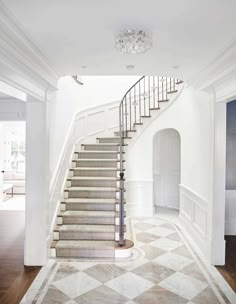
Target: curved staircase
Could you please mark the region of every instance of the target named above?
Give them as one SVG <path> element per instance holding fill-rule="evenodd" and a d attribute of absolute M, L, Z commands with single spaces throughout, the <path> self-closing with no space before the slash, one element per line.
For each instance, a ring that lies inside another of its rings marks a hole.
<path fill-rule="evenodd" d="M 54 240 L 51 247 L 51 255 L 54 257 L 76 258 L 81 257 L 92 258 L 112 258 L 130 255 L 130 249 L 133 245 L 132 241 L 125 240 L 125 236 L 126 227 L 124 223 L 125 214 L 125 190 L 124 186 L 125 160 L 125 154 L 129 140 L 133 137 L 138 128 L 144 124 L 146 118 L 151 118 L 153 111 L 161 111 L 161 104 L 170 101 L 170 96 L 176 96 L 183 82 L 177 79 L 165 77 L 147 76 L 143 76 L 140 80 L 135 83 L 128 91 L 123 98 L 119 108 L 120 122 L 119 128 L 112 137 L 103 137 L 97 138 L 97 142 L 92 144 L 82 144 L 80 150 L 75 152 L 67 179 L 66 186 L 64 190 L 64 199 L 61 201 L 60 212 L 57 216 L 57 224 L 54 230 L 53 237 Z"/>

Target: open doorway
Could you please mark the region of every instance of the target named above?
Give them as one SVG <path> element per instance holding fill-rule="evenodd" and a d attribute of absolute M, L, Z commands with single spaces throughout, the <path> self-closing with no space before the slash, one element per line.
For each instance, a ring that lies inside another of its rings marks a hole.
<path fill-rule="evenodd" d="M 226 198 L 225 205 L 225 238 L 226 244 L 225 251 L 225 266 L 221 267 L 218 267 L 218 269 L 234 290 L 236 293 L 236 266 L 235 262 L 236 258 L 236 118 L 236 100 L 231 102 L 227 103 L 226 122 L 226 174 L 225 197 Z"/>
<path fill-rule="evenodd" d="M 2 182 L 2 198 L 0 204 L 0 210 L 25 210 L 25 144 L 25 140 L 26 136 L 25 131 L 25 121 L 5 121 L 1 123 L 1 160 Z"/>
<path fill-rule="evenodd" d="M 154 157 L 153 162 L 154 196 L 154 207 L 155 213 L 158 213 L 158 210 L 165 208 L 172 210 L 179 210 L 179 195 L 180 173 L 180 136 L 178 132 L 174 129 L 165 129 L 160 131 L 155 135 L 154 140 Z"/>

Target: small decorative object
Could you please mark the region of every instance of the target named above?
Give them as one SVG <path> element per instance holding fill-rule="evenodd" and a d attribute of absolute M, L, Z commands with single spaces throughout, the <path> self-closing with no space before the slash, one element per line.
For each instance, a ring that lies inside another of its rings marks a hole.
<path fill-rule="evenodd" d="M 139 54 L 144 53 L 149 50 L 152 46 L 152 38 L 151 33 L 142 29 L 127 29 L 129 30 L 124 30 L 118 33 L 115 38 L 115 47 L 123 54 Z"/>

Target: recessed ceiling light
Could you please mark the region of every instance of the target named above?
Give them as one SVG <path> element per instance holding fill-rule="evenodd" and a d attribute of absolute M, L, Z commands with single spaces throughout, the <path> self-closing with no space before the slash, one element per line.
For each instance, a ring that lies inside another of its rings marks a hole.
<path fill-rule="evenodd" d="M 133 65 L 126 65 L 126 69 L 131 70 L 135 68 L 135 66 Z"/>
<path fill-rule="evenodd" d="M 178 69 L 180 66 L 178 65 L 176 65 L 171 67 L 174 69 Z"/>
<path fill-rule="evenodd" d="M 85 65 L 81 65 L 82 70 L 83 69 L 85 69 L 89 66 Z"/>

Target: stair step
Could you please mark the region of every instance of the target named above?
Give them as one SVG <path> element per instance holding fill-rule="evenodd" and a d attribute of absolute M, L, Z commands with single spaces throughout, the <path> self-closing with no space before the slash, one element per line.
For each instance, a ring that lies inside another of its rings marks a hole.
<path fill-rule="evenodd" d="M 65 188 L 64 190 L 64 194 L 65 198 L 111 198 L 116 198 L 117 193 L 119 193 L 120 189 L 116 187 L 71 187 L 69 188 Z"/>
<path fill-rule="evenodd" d="M 99 143 L 120 143 L 120 137 L 116 136 L 117 137 L 98 137 L 97 139 Z"/>
<path fill-rule="evenodd" d="M 175 90 L 171 91 L 167 91 L 167 94 L 172 94 L 178 92 L 178 90 Z"/>
<path fill-rule="evenodd" d="M 116 210 L 116 206 L 119 206 L 119 201 L 116 199 L 87 198 L 69 198 L 61 202 L 61 210 L 65 211 L 66 210 L 71 210 L 92 211 L 114 211 Z"/>
<path fill-rule="evenodd" d="M 115 233 L 119 231 L 119 227 L 118 226 L 110 225 L 60 225 L 62 226 L 57 226 L 54 231 L 54 240 L 115 240 Z M 126 229 L 124 225 L 124 232 L 125 230 Z"/>
<path fill-rule="evenodd" d="M 107 192 L 114 191 L 119 191 L 119 188 L 111 187 L 72 187 L 68 188 L 65 188 L 64 191 L 91 191 L 109 191 Z"/>
<path fill-rule="evenodd" d="M 152 116 L 150 115 L 144 115 L 139 117 L 143 118 L 150 118 Z"/>
<path fill-rule="evenodd" d="M 58 224 L 76 224 L 97 225 L 102 224 L 105 225 L 115 225 L 116 221 L 117 216 L 118 218 L 118 213 L 114 211 L 66 211 L 64 212 L 59 214 L 58 217 Z"/>
<path fill-rule="evenodd" d="M 160 107 L 156 108 L 150 108 L 150 110 L 160 110 Z"/>
<path fill-rule="evenodd" d="M 74 177 L 69 177 L 68 180 L 97 180 L 112 181 L 118 181 L 121 180 L 117 177 L 110 177 L 92 176 L 85 177 L 81 176 L 72 176 Z"/>
<path fill-rule="evenodd" d="M 170 100 L 168 99 L 162 99 L 164 100 L 159 100 L 158 103 L 163 102 L 168 102 Z"/>
<path fill-rule="evenodd" d="M 98 258 L 102 257 L 109 258 L 114 258 L 115 256 L 115 242 L 113 241 L 98 241 L 94 240 L 90 241 L 86 240 L 75 241 L 67 240 L 59 240 L 52 245 L 52 249 L 56 250 L 55 251 L 55 255 L 56 257 L 79 258 Z"/>
<path fill-rule="evenodd" d="M 74 164 L 75 162 L 77 167 L 91 167 L 95 168 L 99 167 L 117 167 L 117 166 L 120 162 L 119 160 L 115 159 L 73 159 L 72 161 Z M 124 163 L 124 160 L 123 161 Z"/>
<path fill-rule="evenodd" d="M 101 144 L 97 143 L 99 144 L 82 144 L 83 149 L 85 149 L 82 151 L 92 150 L 94 150 L 111 151 L 109 150 L 114 151 L 118 151 L 119 147 L 119 144 L 117 143 L 111 143 Z"/>
<path fill-rule="evenodd" d="M 64 212 L 59 214 L 58 216 L 65 217 L 112 217 L 119 216 L 117 215 L 119 214 L 114 211 L 66 211 Z"/>
<path fill-rule="evenodd" d="M 70 182 L 70 186 L 73 187 L 116 187 L 120 179 L 117 177 L 87 177 L 75 176 L 67 179 L 68 182 Z"/>
<path fill-rule="evenodd" d="M 95 168 L 91 167 L 74 167 L 76 168 L 71 168 L 70 171 L 72 171 L 75 177 L 76 176 L 91 176 L 110 177 L 117 177 L 118 173 L 120 171 L 117 167 L 115 168 L 108 167 L 104 168 L 99 167 Z"/>

